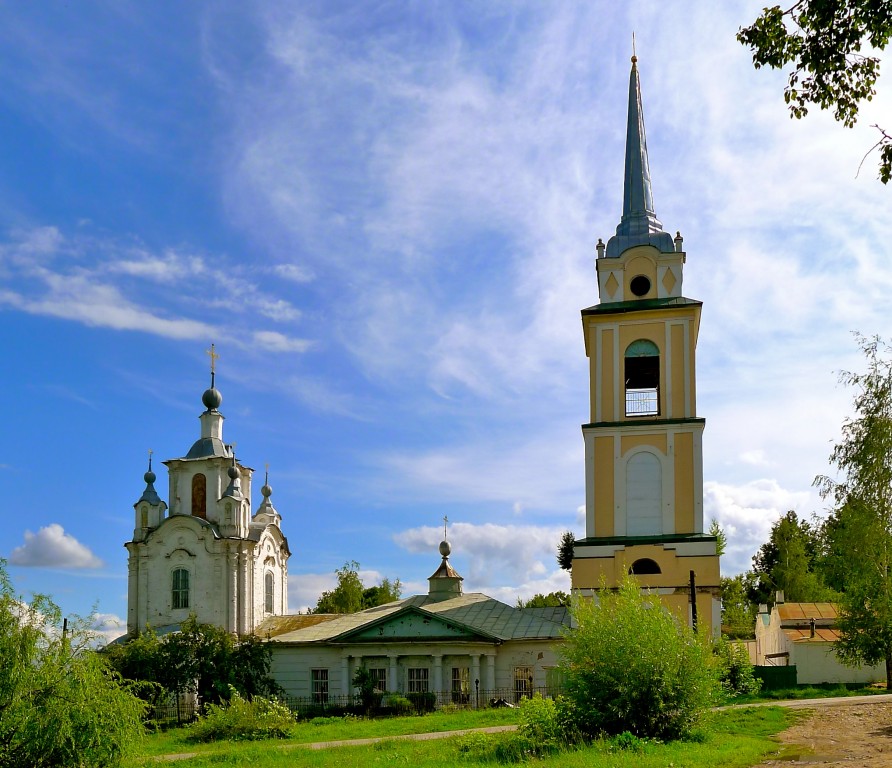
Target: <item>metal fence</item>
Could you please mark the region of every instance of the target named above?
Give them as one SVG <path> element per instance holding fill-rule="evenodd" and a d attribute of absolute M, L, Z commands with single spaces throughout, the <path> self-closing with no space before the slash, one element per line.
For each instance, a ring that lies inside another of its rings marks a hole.
<path fill-rule="evenodd" d="M 365 706 L 358 695 L 331 695 L 316 697 L 282 697 L 281 701 L 299 718 L 304 719 L 316 717 L 341 716 L 348 714 L 383 716 L 418 714 L 448 707 L 461 708 L 483 708 L 495 706 L 517 706 L 522 699 L 537 693 L 548 699 L 560 694 L 561 689 L 544 686 L 521 691 L 511 688 L 503 688 L 470 692 L 377 693 L 372 697 L 371 706 Z M 156 727 L 163 728 L 186 724 L 195 720 L 200 711 L 200 706 L 193 701 L 167 702 L 154 707 L 149 718 Z"/>

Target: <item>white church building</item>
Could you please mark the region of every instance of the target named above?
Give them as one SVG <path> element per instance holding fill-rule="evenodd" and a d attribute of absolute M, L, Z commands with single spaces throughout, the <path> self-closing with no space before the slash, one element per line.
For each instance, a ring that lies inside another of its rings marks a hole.
<path fill-rule="evenodd" d="M 206 410 L 200 416 L 200 436 L 183 457 L 167 460 L 170 508 L 156 493 L 150 455 L 148 471 L 143 475 L 147 486 L 135 506 L 134 538 L 125 544 L 128 551 L 128 637 L 150 627 L 161 633 L 177 627 L 193 612 L 200 622 L 218 626 L 238 635 L 249 634 L 268 616 L 287 614 L 287 562 L 291 552 L 281 529 L 281 518 L 271 501 L 272 491 L 267 481 L 261 488 L 262 501 L 254 513 L 251 508 L 252 469 L 238 462 L 232 446 L 223 442 L 222 394 L 214 387 L 214 373 L 212 365 L 211 386 L 201 397 Z"/>
<path fill-rule="evenodd" d="M 492 695 L 516 698 L 553 684 L 552 672 L 558 665 L 554 648 L 569 620 L 567 608 L 518 609 L 480 593 L 464 594 L 461 577 L 448 562 L 450 544 L 440 543 L 441 563 L 429 579 L 430 591 L 349 615 L 287 614 L 288 544 L 281 528 L 282 519 L 272 503 L 268 480 L 260 489 L 263 499 L 254 513 L 251 504 L 252 469 L 237 460 L 232 445 L 223 441 L 222 395 L 214 386 L 215 374 L 212 366 L 211 387 L 202 394 L 201 434 L 184 456 L 163 462 L 168 469 L 169 507 L 157 494 L 150 456 L 145 489 L 136 504 L 133 539 L 124 544 L 128 551 L 128 631 L 122 642 L 149 628 L 160 634 L 175 630 L 190 616 L 238 635 L 254 634 L 273 643 L 272 674 L 289 698 L 316 704 L 340 703 L 354 694 L 352 679 L 360 665 L 372 669 L 383 692 L 433 694 L 439 702 L 485 703 Z"/>

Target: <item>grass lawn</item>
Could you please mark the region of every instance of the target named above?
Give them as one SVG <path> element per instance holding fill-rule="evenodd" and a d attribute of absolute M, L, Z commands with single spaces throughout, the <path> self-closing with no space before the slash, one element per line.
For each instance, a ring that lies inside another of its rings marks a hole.
<path fill-rule="evenodd" d="M 437 732 L 504 725 L 519 724 L 519 709 L 488 709 L 475 710 L 460 710 L 454 713 L 436 712 L 420 716 L 368 719 L 352 717 L 317 718 L 313 720 L 300 722 L 294 728 L 292 738 L 285 740 L 275 740 L 262 743 L 281 745 L 340 740 L 383 737 L 407 734 Z M 230 750 L 233 746 L 230 742 L 220 743 L 198 744 L 188 741 L 188 728 L 178 728 L 148 736 L 145 741 L 142 753 L 149 756 L 190 752 L 218 752 Z"/>
<path fill-rule="evenodd" d="M 491 766 L 497 763 L 498 744 L 514 737 L 510 734 L 474 734 L 433 741 L 405 741 L 389 740 L 368 746 L 335 748 L 317 751 L 300 748 L 300 743 L 448 730 L 516 723 L 517 712 L 512 710 L 482 710 L 456 715 L 432 715 L 372 721 L 350 719 L 336 723 L 297 725 L 293 739 L 242 743 L 223 743 L 196 746 L 188 743 L 180 731 L 150 736 L 146 741 L 144 755 L 151 756 L 172 752 L 199 752 L 198 756 L 175 764 L 184 768 L 201 768 L 226 765 L 250 765 L 259 768 L 282 768 L 293 766 L 315 766 L 329 768 L 407 765 L 419 768 L 440 768 L 444 765 Z M 769 737 L 788 726 L 802 714 L 772 707 L 722 711 L 712 715 L 708 727 L 694 740 L 666 744 L 647 744 L 638 750 L 618 750 L 606 742 L 534 761 L 539 765 L 557 768 L 658 768 L 673 764 L 677 768 L 745 768 L 778 751 L 778 744 Z M 158 765 L 153 756 L 130 762 L 129 767 Z"/>

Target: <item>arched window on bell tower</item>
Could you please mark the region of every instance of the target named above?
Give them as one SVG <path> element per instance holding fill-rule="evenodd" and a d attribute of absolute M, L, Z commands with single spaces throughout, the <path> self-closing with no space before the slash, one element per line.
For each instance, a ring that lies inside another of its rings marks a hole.
<path fill-rule="evenodd" d="M 192 477 L 192 491 L 191 502 L 192 510 L 191 515 L 206 519 L 207 498 L 206 487 L 206 475 L 199 473 Z"/>
<path fill-rule="evenodd" d="M 626 486 L 627 536 L 651 536 L 663 534 L 662 506 L 662 467 L 659 459 L 654 453 L 643 451 L 631 457 L 626 466 Z"/>
<path fill-rule="evenodd" d="M 660 352 L 657 346 L 649 340 L 639 339 L 630 344 L 624 355 L 625 416 L 646 416 L 659 415 Z"/>

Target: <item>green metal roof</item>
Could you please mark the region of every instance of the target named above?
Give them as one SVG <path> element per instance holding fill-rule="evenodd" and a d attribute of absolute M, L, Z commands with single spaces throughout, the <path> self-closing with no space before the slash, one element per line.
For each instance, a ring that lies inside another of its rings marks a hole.
<path fill-rule="evenodd" d="M 563 627 L 569 626 L 569 613 L 566 608 L 538 609 L 518 609 L 480 593 L 471 593 L 444 600 L 433 600 L 427 595 L 418 595 L 352 614 L 343 615 L 323 623 L 279 634 L 274 640 L 285 643 L 337 643 L 350 642 L 353 635 L 361 635 L 366 628 L 387 623 L 408 612 L 431 616 L 455 624 L 494 642 L 524 639 L 556 639 L 562 636 Z M 387 641 L 399 642 L 394 637 L 388 637 Z M 419 637 L 420 641 L 434 638 Z M 412 640 L 410 636 L 400 640 Z"/>
<path fill-rule="evenodd" d="M 682 297 L 667 298 L 645 299 L 602 303 L 582 310 L 582 316 L 618 314 L 678 307 L 697 306 L 702 306 L 702 301 Z"/>

